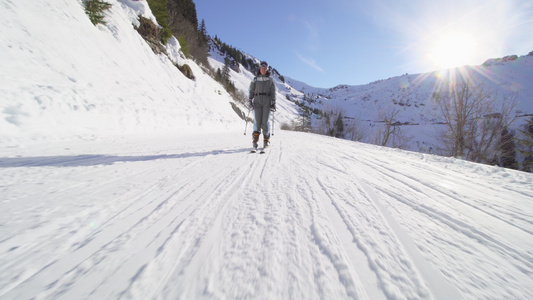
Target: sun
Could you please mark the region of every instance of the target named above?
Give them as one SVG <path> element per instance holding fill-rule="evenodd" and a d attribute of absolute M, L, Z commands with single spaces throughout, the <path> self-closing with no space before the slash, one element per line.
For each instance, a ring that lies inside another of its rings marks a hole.
<path fill-rule="evenodd" d="M 429 51 L 428 58 L 433 66 L 439 69 L 448 69 L 458 67 L 472 63 L 472 59 L 475 54 L 477 44 L 473 36 L 463 33 L 452 33 L 450 34 L 443 35 L 435 39 Z"/>

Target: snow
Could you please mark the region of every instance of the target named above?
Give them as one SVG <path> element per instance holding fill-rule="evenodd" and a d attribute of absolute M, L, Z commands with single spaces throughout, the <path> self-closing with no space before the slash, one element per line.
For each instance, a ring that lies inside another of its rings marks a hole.
<path fill-rule="evenodd" d="M 173 138 L 167 136 L 98 142 L 84 141 L 47 147 L 26 149 L 25 155 L 13 156 L 13 149 L 5 149 L 0 162 L 2 189 L 1 296 L 6 299 L 47 298 L 53 299 L 92 298 L 169 298 L 174 299 L 219 298 L 326 299 L 527 299 L 531 297 L 533 212 L 531 207 L 533 178 L 531 174 L 428 155 L 406 152 L 319 136 L 281 131 L 276 135 L 268 155 L 248 154 L 247 139 L 237 131 L 224 134 Z"/>
<path fill-rule="evenodd" d="M 26 1 L 4 1 L 2 15 L 9 30 L 2 30 L 1 82 L 0 96 L 2 100 L 0 124 L 2 140 L 17 145 L 28 137 L 32 140 L 82 138 L 141 133 L 188 131 L 217 131 L 221 128 L 234 129 L 241 127 L 228 101 L 229 97 L 221 86 L 209 80 L 197 65 L 171 55 L 181 65 L 188 62 L 197 78 L 197 82 L 186 79 L 165 55 L 156 55 L 133 28 L 132 7 L 123 4 L 132 1 L 108 1 L 114 5 L 108 15 L 108 26 L 94 26 L 85 14 L 80 1 Z M 173 38 L 168 45 L 177 45 L 177 41 Z M 207 86 L 198 83 L 207 81 Z"/>
<path fill-rule="evenodd" d="M 282 131 L 276 128 L 268 154 L 250 154 L 250 134 L 243 135 L 244 123 L 230 107 L 231 97 L 196 64 L 180 55 L 178 42 L 173 38 L 167 47 L 170 58 L 154 54 L 132 27 L 138 13 L 151 18 L 151 13 L 143 1 L 114 0 L 105 25 L 92 26 L 78 1 L 0 0 L 3 31 L 0 36 L 0 299 L 472 299 L 533 299 L 533 174 L 449 158 L 375 146 L 310 134 Z M 280 120 L 289 120 L 296 110 L 283 97 L 289 89 L 279 81 Z M 197 80 L 186 79 L 172 63 L 190 64 Z M 241 78 L 235 86 L 246 86 L 252 75 L 242 70 Z"/>

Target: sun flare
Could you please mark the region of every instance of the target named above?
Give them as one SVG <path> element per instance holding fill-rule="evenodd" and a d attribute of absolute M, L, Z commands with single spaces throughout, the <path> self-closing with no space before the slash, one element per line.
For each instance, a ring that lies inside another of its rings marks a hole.
<path fill-rule="evenodd" d="M 454 33 L 442 36 L 435 41 L 430 49 L 429 58 L 432 64 L 439 69 L 447 69 L 462 66 L 471 63 L 471 60 L 476 50 L 476 43 L 473 37 L 466 34 L 458 33 Z"/>

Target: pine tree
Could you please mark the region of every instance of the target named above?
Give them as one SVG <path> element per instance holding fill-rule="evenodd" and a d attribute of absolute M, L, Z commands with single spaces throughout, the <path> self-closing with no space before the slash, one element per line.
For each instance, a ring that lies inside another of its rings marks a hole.
<path fill-rule="evenodd" d="M 182 53 L 184 54 L 186 58 L 189 58 L 190 56 L 190 50 L 189 45 L 186 38 L 184 34 L 180 34 L 177 38 L 181 48 Z"/>
<path fill-rule="evenodd" d="M 339 138 L 343 138 L 344 136 L 344 127 L 342 111 L 340 111 L 335 122 L 335 131 L 336 129 L 335 137 Z"/>
<path fill-rule="evenodd" d="M 225 62 L 222 72 L 222 75 L 224 83 L 230 81 L 230 67 L 229 69 L 230 60 L 228 58 L 224 58 Z"/>
<path fill-rule="evenodd" d="M 533 165 L 533 117 L 528 120 L 523 129 L 520 129 L 520 132 L 523 134 L 523 138 L 518 141 L 520 146 L 519 151 L 523 156 L 524 158 L 521 169 L 523 171 L 530 172 Z"/>
<path fill-rule="evenodd" d="M 223 78 L 221 69 L 219 68 L 217 68 L 215 76 L 215 80 L 217 80 L 219 82 L 223 82 Z"/>
<path fill-rule="evenodd" d="M 169 26 L 174 36 L 181 37 L 186 42 L 188 49 L 188 55 L 198 63 L 209 67 L 208 58 L 208 40 L 207 31 L 205 27 L 205 22 L 199 27 L 195 3 L 191 0 L 168 0 L 168 5 L 167 7 L 170 15 Z M 180 45 L 182 45 L 180 40 Z"/>
<path fill-rule="evenodd" d="M 196 8 L 195 3 L 191 0 L 170 0 L 169 5 L 171 12 L 175 13 L 178 17 L 187 20 L 194 28 L 198 28 L 198 21 Z"/>
<path fill-rule="evenodd" d="M 112 5 L 109 3 L 99 0 L 87 0 L 83 2 L 85 10 L 85 11 L 93 25 L 100 24 L 101 24 L 105 25 L 106 23 L 104 19 L 105 17 L 105 12 L 110 9 Z"/>
<path fill-rule="evenodd" d="M 163 44 L 166 44 L 171 37 L 172 37 L 172 33 L 169 27 L 169 23 L 170 17 L 168 9 L 168 0 L 147 0 L 148 6 L 149 4 L 150 9 L 154 15 L 158 24 L 162 27 L 160 39 Z"/>
<path fill-rule="evenodd" d="M 518 169 L 518 163 L 516 160 L 516 147 L 514 139 L 514 135 L 505 128 L 504 128 L 501 133 L 500 150 L 501 154 L 500 159 L 500 166 L 507 168 Z"/>
<path fill-rule="evenodd" d="M 207 46 L 208 40 L 208 35 L 206 27 L 205 21 L 206 20 L 202 19 L 201 24 L 198 31 L 198 41 L 200 46 L 205 47 Z"/>

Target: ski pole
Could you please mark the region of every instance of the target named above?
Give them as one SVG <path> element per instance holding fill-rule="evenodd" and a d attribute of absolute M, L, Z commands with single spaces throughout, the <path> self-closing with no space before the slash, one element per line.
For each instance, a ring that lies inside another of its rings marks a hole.
<path fill-rule="evenodd" d="M 272 114 L 272 135 L 274 135 L 274 131 L 275 115 L 275 111 L 273 111 Z"/>
<path fill-rule="evenodd" d="M 247 127 L 248 120 L 251 110 L 250 108 L 247 117 L 246 115 L 245 122 L 245 128 L 244 135 L 246 135 Z"/>

